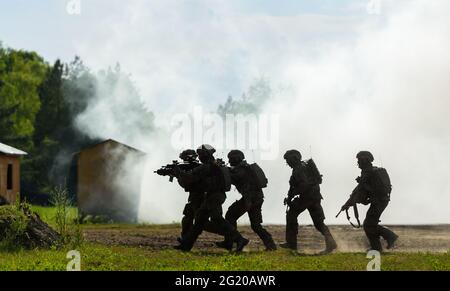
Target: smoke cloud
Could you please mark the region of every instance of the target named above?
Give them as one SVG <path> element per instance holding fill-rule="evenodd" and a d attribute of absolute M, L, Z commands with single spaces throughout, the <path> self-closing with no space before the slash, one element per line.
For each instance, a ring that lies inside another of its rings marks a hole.
<path fill-rule="evenodd" d="M 323 192 L 327 223 L 346 223 L 345 218 L 335 219 L 335 215 L 355 185 L 354 179 L 359 175 L 355 157 L 359 150 L 371 150 L 376 158 L 375 164 L 387 168 L 393 184 L 392 203 L 382 218 L 384 223 L 449 223 L 450 213 L 445 206 L 450 204 L 450 133 L 449 126 L 450 20 L 448 16 L 450 2 L 443 0 L 380 1 L 379 13 L 367 13 L 364 0 L 346 7 L 347 15 L 318 14 L 270 15 L 263 12 L 242 12 L 236 1 L 154 1 L 136 1 L 125 4 L 109 0 L 110 13 L 94 28 L 82 35 L 75 36 L 78 54 L 94 67 L 103 67 L 117 60 L 132 76 L 143 102 L 155 113 L 154 128 L 147 131 L 134 131 L 140 119 L 127 104 L 136 94 L 121 90 L 118 99 L 108 94 L 99 94 L 91 107 L 78 118 L 78 127 L 99 138 L 114 138 L 148 152 L 141 190 L 141 221 L 158 223 L 179 221 L 187 196 L 176 183 L 172 184 L 153 174 L 154 170 L 176 158 L 178 154 L 170 145 L 172 128 L 169 121 L 173 114 L 191 112 L 196 105 L 213 111 L 226 102 L 228 95 L 239 96 L 263 75 L 275 87 L 283 87 L 257 108 L 262 113 L 278 113 L 280 117 L 280 152 L 277 159 L 269 161 L 261 160 L 246 151 L 248 160 L 259 162 L 269 178 L 264 213 L 265 223 L 284 223 L 283 199 L 288 190 L 289 169 L 282 159 L 283 151 L 294 148 L 299 149 L 305 158 L 312 156 L 324 175 Z M 240 196 L 232 191 L 224 208 Z M 303 214 L 300 223 L 311 223 L 309 216 Z M 106 7 L 97 0 L 98 9 Z"/>

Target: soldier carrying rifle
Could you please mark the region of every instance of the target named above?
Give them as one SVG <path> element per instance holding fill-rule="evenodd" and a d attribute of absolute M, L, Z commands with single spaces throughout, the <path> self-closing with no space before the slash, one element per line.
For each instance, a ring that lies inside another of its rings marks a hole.
<path fill-rule="evenodd" d="M 290 249 L 297 250 L 298 216 L 306 210 L 308 210 L 316 228 L 325 237 L 326 248 L 321 254 L 331 253 L 338 246 L 328 228 L 324 223 L 325 217 L 321 202 L 323 198 L 320 192 L 320 185 L 322 181 L 322 177 L 319 172 L 312 159 L 306 162 L 302 162 L 302 156 L 300 152 L 296 150 L 289 150 L 284 156 L 288 166 L 292 168 L 292 174 L 289 182 L 290 186 L 289 192 L 285 202 L 289 207 L 286 214 L 286 243 L 280 245 L 281 247 Z"/>
<path fill-rule="evenodd" d="M 268 251 L 276 250 L 276 245 L 271 235 L 262 225 L 263 220 L 262 213 L 262 208 L 264 201 L 264 194 L 262 189 L 267 186 L 268 181 L 263 171 L 256 163 L 250 164 L 246 162 L 244 153 L 239 150 L 233 150 L 229 152 L 228 156 L 230 167 L 231 181 L 243 198 L 233 203 L 229 208 L 224 218 L 235 227 L 237 227 L 237 220 L 246 213 L 248 213 L 252 230 L 260 237 Z M 229 237 L 225 237 L 225 241 L 216 243 L 220 247 L 231 250 L 234 242 Z M 219 233 L 210 227 L 208 231 Z"/>
<path fill-rule="evenodd" d="M 183 184 L 178 178 L 179 185 L 187 192 L 189 192 L 188 201 L 183 211 L 183 218 L 181 224 L 182 229 L 180 238 L 178 238 L 178 241 L 182 241 L 183 237 L 192 229 L 194 222 L 195 215 L 203 201 L 205 196 L 205 191 L 200 183 Z M 164 176 L 169 176 L 171 182 L 175 176 L 175 167 L 179 167 L 180 170 L 184 172 L 189 172 L 201 165 L 198 160 L 198 156 L 195 150 L 189 149 L 182 152 L 179 157 L 184 162 L 181 164 L 176 161 L 169 165 L 163 167 L 155 172 L 159 175 Z"/>
<path fill-rule="evenodd" d="M 175 167 L 174 176 L 178 178 L 181 184 L 188 185 L 195 183 L 201 184 L 206 193 L 203 201 L 196 212 L 194 225 L 190 231 L 181 238 L 180 245 L 175 248 L 184 251 L 190 251 L 199 236 L 205 229 L 210 219 L 211 223 L 217 226 L 219 230 L 225 237 L 229 237 L 232 241 L 237 243 L 236 251 L 239 252 L 250 242 L 242 236 L 233 225 L 223 218 L 222 205 L 226 201 L 226 196 L 225 192 L 230 190 L 231 184 L 231 180 L 229 170 L 220 163 L 214 157 L 215 149 L 209 145 L 202 145 L 197 151 L 201 165 L 191 171 L 185 172 L 181 171 L 179 167 Z"/>
<path fill-rule="evenodd" d="M 355 215 L 358 221 L 358 226 L 360 226 L 356 204 L 360 203 L 365 205 L 370 204 L 366 217 L 363 223 L 364 230 L 369 241 L 372 250 L 382 251 L 380 237 L 383 237 L 387 242 L 387 248 L 389 249 L 393 247 L 399 236 L 387 228 L 379 225 L 381 215 L 389 204 L 392 187 L 388 173 L 384 168 L 373 166 L 374 157 L 369 151 L 362 151 L 357 154 L 358 165 L 361 170 L 361 176 L 356 179 L 358 183 L 347 202 L 342 206 L 341 211 L 346 211 L 349 219 L 348 210 L 350 207 L 354 207 Z"/>

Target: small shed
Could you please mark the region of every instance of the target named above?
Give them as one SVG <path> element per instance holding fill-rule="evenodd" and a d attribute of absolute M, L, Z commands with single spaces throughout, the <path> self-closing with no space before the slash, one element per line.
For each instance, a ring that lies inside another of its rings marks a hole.
<path fill-rule="evenodd" d="M 7 145 L 0 143 L 0 202 L 3 201 L 10 204 L 14 204 L 16 201 L 16 197 L 20 192 L 20 160 L 22 156 L 27 155 L 27 153 Z"/>
<path fill-rule="evenodd" d="M 78 208 L 82 218 L 88 215 L 95 216 L 107 216 L 115 221 L 124 222 L 136 222 L 137 218 L 140 199 L 140 187 L 142 174 L 143 170 L 138 168 L 142 163 L 144 153 L 132 147 L 111 139 L 89 146 L 74 155 L 71 164 L 68 185 L 70 193 L 76 197 Z"/>

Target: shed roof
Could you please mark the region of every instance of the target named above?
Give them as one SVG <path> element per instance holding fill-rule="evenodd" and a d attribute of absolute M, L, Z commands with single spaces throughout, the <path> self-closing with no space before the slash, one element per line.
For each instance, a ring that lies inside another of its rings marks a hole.
<path fill-rule="evenodd" d="M 23 155 L 27 155 L 27 153 L 18 149 L 12 147 L 5 144 L 0 143 L 0 153 L 6 154 L 9 155 L 18 155 L 22 156 Z"/>
<path fill-rule="evenodd" d="M 124 147 L 129 149 L 130 150 L 141 154 L 145 154 L 145 152 L 125 144 L 112 139 L 108 139 L 100 142 L 96 142 L 82 149 L 78 152 L 73 155 L 79 154 L 79 153 L 84 151 L 85 150 L 90 149 L 97 146 L 108 143 L 112 143 L 117 144 Z"/>

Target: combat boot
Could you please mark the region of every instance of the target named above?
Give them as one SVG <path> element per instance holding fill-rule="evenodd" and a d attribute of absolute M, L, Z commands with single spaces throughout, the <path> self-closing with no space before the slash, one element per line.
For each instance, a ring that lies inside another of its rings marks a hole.
<path fill-rule="evenodd" d="M 279 245 L 281 246 L 279 247 L 292 250 L 297 251 L 297 245 L 295 245 L 288 243 L 283 243 Z"/>
<path fill-rule="evenodd" d="M 337 244 L 332 235 L 330 234 L 325 236 L 325 240 L 326 246 L 325 250 L 320 253 L 320 254 L 324 255 L 329 254 L 335 250 L 336 248 L 337 250 Z"/>
<path fill-rule="evenodd" d="M 173 247 L 173 248 L 177 250 L 179 250 L 185 252 L 190 252 L 191 250 L 192 249 L 183 244 L 180 244 Z"/>
<path fill-rule="evenodd" d="M 277 249 L 277 248 L 276 244 L 272 241 L 273 242 L 267 243 L 265 244 L 266 248 L 266 251 L 276 251 Z"/>
<path fill-rule="evenodd" d="M 225 240 L 226 241 L 215 242 L 215 245 L 220 248 L 227 249 L 225 250 L 231 251 L 233 247 L 233 243 Z"/>
<path fill-rule="evenodd" d="M 238 253 L 242 252 L 242 251 L 244 248 L 249 242 L 249 240 L 245 238 L 241 237 L 240 237 L 237 242 L 236 252 Z"/>
<path fill-rule="evenodd" d="M 385 248 L 390 249 L 394 248 L 395 244 L 399 237 L 398 235 L 394 234 L 387 240 L 387 247 Z"/>

